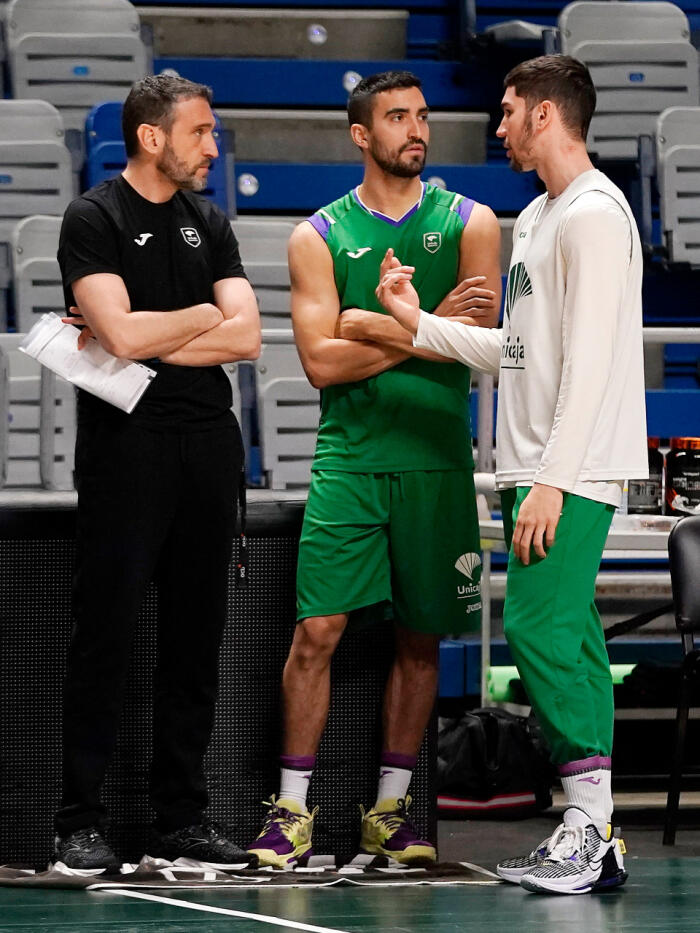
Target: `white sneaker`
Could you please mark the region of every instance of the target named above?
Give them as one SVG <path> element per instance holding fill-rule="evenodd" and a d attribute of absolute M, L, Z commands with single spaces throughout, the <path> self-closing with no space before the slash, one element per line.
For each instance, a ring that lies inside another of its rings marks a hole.
<path fill-rule="evenodd" d="M 623 863 L 624 843 L 612 836 L 607 840 L 602 837 L 586 813 L 576 808 L 569 808 L 564 814 L 564 821 L 550 838 L 547 844 L 547 852 L 538 865 L 522 875 L 520 883 L 526 890 L 537 893 L 583 894 L 619 886 L 625 883 L 627 876 Z"/>
<path fill-rule="evenodd" d="M 497 874 L 506 881 L 519 884 L 523 876 L 527 874 L 539 865 L 548 853 L 550 840 L 554 837 L 549 837 L 541 842 L 534 850 L 527 855 L 503 860 L 498 863 L 496 867 Z"/>

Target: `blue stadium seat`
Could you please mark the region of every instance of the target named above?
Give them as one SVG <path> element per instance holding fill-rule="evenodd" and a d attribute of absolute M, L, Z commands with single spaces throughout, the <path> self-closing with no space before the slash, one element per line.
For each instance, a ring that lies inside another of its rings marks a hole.
<path fill-rule="evenodd" d="M 667 344 L 664 349 L 664 387 L 668 389 L 698 389 L 700 378 L 700 346 L 696 344 Z"/>
<path fill-rule="evenodd" d="M 501 77 L 473 63 L 421 60 L 388 61 L 296 60 L 254 58 L 234 59 L 211 57 L 161 57 L 154 60 L 154 71 L 159 73 L 167 69 L 189 79 L 212 87 L 217 106 L 292 106 L 345 107 L 349 93 L 361 77 L 384 70 L 405 69 L 414 71 L 421 79 L 426 99 L 434 109 L 489 110 L 501 96 Z"/>
<path fill-rule="evenodd" d="M 240 211 L 248 210 L 253 213 L 268 210 L 291 212 L 314 211 L 320 206 L 333 200 L 360 183 L 362 176 L 362 165 L 344 164 L 286 164 L 241 162 L 236 165 L 238 205 Z M 446 188 L 470 196 L 491 206 L 495 211 L 503 213 L 517 213 L 542 191 L 534 173 L 516 174 L 505 164 L 486 165 L 450 165 L 427 166 L 423 176 L 426 181 L 439 176 Z"/>
<path fill-rule="evenodd" d="M 683 436 L 700 437 L 700 389 L 685 388 L 681 389 L 651 389 L 646 391 L 647 433 L 651 436 L 667 438 L 675 436 Z M 470 406 L 472 435 L 476 438 L 478 430 L 478 390 L 474 389 L 470 395 Z M 498 396 L 494 392 L 494 425 L 497 412 Z M 689 349 L 695 345 L 688 345 Z"/>
<path fill-rule="evenodd" d="M 121 124 L 122 104 L 117 102 L 106 102 L 93 108 L 88 115 L 86 122 L 86 144 L 85 187 L 89 188 L 123 170 L 126 164 L 126 153 L 122 137 Z M 209 174 L 209 184 L 203 193 L 210 198 L 228 215 L 233 215 L 235 199 L 232 193 L 232 181 L 227 170 L 228 148 L 226 134 L 217 118 L 217 142 L 221 154 L 212 164 Z"/>
<path fill-rule="evenodd" d="M 647 390 L 646 395 L 647 423 L 647 432 L 649 436 L 666 437 L 681 436 L 700 437 L 700 389 L 667 389 L 663 390 Z"/>
<path fill-rule="evenodd" d="M 451 639 L 444 639 L 440 642 L 439 653 L 439 697 L 461 697 L 465 695 L 465 642 Z"/>

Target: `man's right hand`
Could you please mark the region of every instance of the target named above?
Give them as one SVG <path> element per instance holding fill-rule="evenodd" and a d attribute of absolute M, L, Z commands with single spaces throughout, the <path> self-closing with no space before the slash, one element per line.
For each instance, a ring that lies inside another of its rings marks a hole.
<path fill-rule="evenodd" d="M 498 310 L 496 303 L 496 295 L 494 291 L 483 287 L 486 277 L 480 275 L 463 279 L 455 288 L 448 293 L 435 310 L 434 314 L 447 317 L 456 316 L 468 316 L 473 319 L 486 318 L 491 319 L 493 312 Z"/>
<path fill-rule="evenodd" d="M 412 283 L 412 276 L 415 270 L 413 266 L 403 266 L 396 257 L 391 247 L 385 255 L 380 266 L 380 280 L 375 292 L 380 303 L 406 330 L 415 335 L 420 317 L 419 297 Z"/>
<path fill-rule="evenodd" d="M 215 304 L 206 302 L 198 306 L 202 311 L 205 316 L 205 320 L 208 324 L 207 329 L 211 329 L 217 326 L 223 322 L 225 318 L 223 313 Z"/>

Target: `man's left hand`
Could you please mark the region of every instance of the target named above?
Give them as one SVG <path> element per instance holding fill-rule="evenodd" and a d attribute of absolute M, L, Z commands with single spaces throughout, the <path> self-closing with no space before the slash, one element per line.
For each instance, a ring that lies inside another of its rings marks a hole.
<path fill-rule="evenodd" d="M 541 484 L 535 483 L 521 504 L 513 534 L 512 544 L 515 556 L 525 565 L 529 564 L 531 546 L 538 557 L 545 558 L 548 549 L 554 544 L 555 532 L 562 511 L 563 501 L 563 492 L 557 488 Z"/>
<path fill-rule="evenodd" d="M 61 322 L 83 328 L 78 336 L 77 347 L 81 351 L 87 344 L 89 339 L 95 336 L 77 306 L 71 306 L 69 310 L 71 317 L 62 317 Z"/>

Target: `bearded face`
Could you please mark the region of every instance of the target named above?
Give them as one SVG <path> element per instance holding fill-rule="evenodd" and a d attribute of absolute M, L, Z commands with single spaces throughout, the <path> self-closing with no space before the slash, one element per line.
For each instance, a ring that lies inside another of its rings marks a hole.
<path fill-rule="evenodd" d="M 411 178 L 421 174 L 425 165 L 427 154 L 427 144 L 418 137 L 411 138 L 399 147 L 391 148 L 372 135 L 369 142 L 369 151 L 375 161 L 384 172 L 395 176 L 405 178 Z"/>
<path fill-rule="evenodd" d="M 518 134 L 509 135 L 508 140 L 510 154 L 509 159 L 511 168 L 515 171 L 520 173 L 526 170 L 525 166 L 530 162 L 531 156 L 531 145 L 533 136 L 532 113 L 528 112 L 525 116 L 522 128 Z"/>
<path fill-rule="evenodd" d="M 179 157 L 169 136 L 164 147 L 162 155 L 157 166 L 160 172 L 168 178 L 177 188 L 199 192 L 203 191 L 207 185 L 208 170 L 211 163 L 211 159 L 202 159 L 200 154 L 188 161 Z"/>

